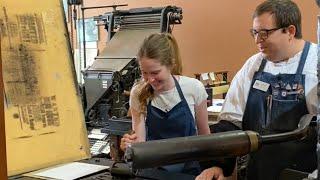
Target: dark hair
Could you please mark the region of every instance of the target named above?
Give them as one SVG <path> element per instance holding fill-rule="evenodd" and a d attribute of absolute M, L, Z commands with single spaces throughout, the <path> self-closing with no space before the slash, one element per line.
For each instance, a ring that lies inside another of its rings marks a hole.
<path fill-rule="evenodd" d="M 147 58 L 153 59 L 157 61 L 161 64 L 171 69 L 171 74 L 176 75 L 182 75 L 182 67 L 181 58 L 177 42 L 171 34 L 167 33 L 155 33 L 157 34 L 152 34 L 145 39 L 142 44 L 138 52 L 137 57 L 138 62 L 142 58 L 146 57 Z M 151 85 L 141 80 L 138 84 L 142 86 L 139 94 L 138 95 L 138 99 L 141 105 L 141 113 L 145 113 L 148 98 L 153 97 L 154 91 Z"/>
<path fill-rule="evenodd" d="M 296 30 L 295 38 L 300 39 L 302 38 L 301 21 L 301 14 L 297 4 L 290 0 L 267 0 L 265 1 L 259 5 L 257 7 L 253 15 L 253 19 L 263 14 L 268 12 L 272 14 L 273 14 L 275 21 L 277 27 L 282 27 L 284 28 L 293 25 L 295 26 Z"/>

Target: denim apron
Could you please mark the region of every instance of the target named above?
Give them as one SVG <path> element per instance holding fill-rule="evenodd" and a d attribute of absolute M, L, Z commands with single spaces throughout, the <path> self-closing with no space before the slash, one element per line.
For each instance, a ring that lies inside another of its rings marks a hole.
<path fill-rule="evenodd" d="M 181 101 L 176 105 L 169 111 L 165 112 L 158 108 L 151 105 L 151 101 L 148 102 L 147 108 L 146 127 L 147 137 L 147 141 L 154 140 L 166 139 L 170 138 L 190 136 L 196 135 L 195 121 L 187 102 L 183 94 L 180 85 L 173 75 L 174 82 L 180 97 Z M 160 169 L 164 169 L 171 172 L 175 172 L 196 175 L 200 173 L 200 167 L 198 162 L 189 162 L 187 163 L 182 163 L 160 167 Z"/>
<path fill-rule="evenodd" d="M 283 74 L 273 75 L 263 71 L 267 61 L 263 59 L 258 71 L 254 74 L 242 122 L 242 126 L 244 130 L 253 130 L 263 135 L 272 134 L 290 131 L 296 129 L 301 117 L 308 113 L 304 91 L 305 85 L 305 77 L 302 73 L 310 45 L 310 43 L 306 42 L 300 59 L 296 74 Z M 280 172 L 286 168 L 310 172 L 317 168 L 316 143 L 316 130 L 312 129 L 306 139 L 269 145 L 263 145 L 259 151 L 250 154 L 247 170 L 247 179 L 252 180 L 274 180 L 279 178 Z M 254 87 L 256 82 L 262 82 L 270 84 L 264 91 Z"/>

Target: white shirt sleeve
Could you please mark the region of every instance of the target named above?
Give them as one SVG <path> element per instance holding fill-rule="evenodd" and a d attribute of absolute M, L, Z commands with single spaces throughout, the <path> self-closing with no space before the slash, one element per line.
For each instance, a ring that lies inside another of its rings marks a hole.
<path fill-rule="evenodd" d="M 195 105 L 199 105 L 201 103 L 205 100 L 207 99 L 208 95 L 203 84 L 203 83 L 196 79 L 194 79 L 195 81 L 194 85 L 196 86 L 195 99 Z"/>
<path fill-rule="evenodd" d="M 247 60 L 246 62 L 243 66 L 237 73 L 232 81 L 229 89 L 226 96 L 225 101 L 220 114 L 218 118 L 218 120 L 219 120 L 242 121 L 242 119 L 244 112 L 252 80 L 254 74 L 258 69 L 261 63 L 262 58 L 257 54 Z"/>
<path fill-rule="evenodd" d="M 317 71 L 318 59 L 318 55 L 317 57 L 318 50 L 317 45 L 312 43 L 310 47 L 306 62 L 303 70 L 303 74 L 305 74 L 305 93 L 307 105 L 308 110 L 310 114 L 317 114 L 317 109 L 319 105 L 317 92 L 318 82 Z"/>

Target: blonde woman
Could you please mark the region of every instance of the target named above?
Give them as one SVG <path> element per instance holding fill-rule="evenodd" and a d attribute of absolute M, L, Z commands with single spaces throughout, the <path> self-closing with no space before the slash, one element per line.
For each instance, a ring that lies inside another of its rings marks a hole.
<path fill-rule="evenodd" d="M 190 78 L 185 76 L 181 76 L 182 69 L 180 56 L 177 42 L 171 34 L 153 34 L 145 39 L 138 53 L 137 58 L 142 74 L 142 80 L 132 88 L 130 96 L 130 106 L 132 117 L 132 127 L 136 134 L 125 134 L 121 141 L 121 147 L 124 151 L 127 144 L 146 141 L 188 136 L 209 134 L 207 107 L 206 100 L 208 96 L 202 83 L 194 78 Z M 195 175 L 200 173 L 199 164 L 195 162 L 190 162 L 162 167 L 160 168 L 173 172 L 181 172 Z"/>

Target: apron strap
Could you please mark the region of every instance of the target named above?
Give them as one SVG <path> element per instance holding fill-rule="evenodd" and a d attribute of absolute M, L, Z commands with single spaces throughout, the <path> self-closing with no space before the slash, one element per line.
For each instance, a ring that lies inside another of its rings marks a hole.
<path fill-rule="evenodd" d="M 299 63 L 296 73 L 297 74 L 302 74 L 302 73 L 304 66 L 308 53 L 309 49 L 310 49 L 310 45 L 311 43 L 307 41 L 306 40 L 303 50 Z M 266 59 L 263 59 L 259 68 L 258 72 L 262 72 L 263 71 L 267 61 Z"/>
<path fill-rule="evenodd" d="M 174 76 L 172 74 L 173 80 L 174 78 L 175 87 L 176 87 L 179 94 L 179 96 L 181 100 L 182 101 L 186 101 L 181 89 L 181 88 L 178 82 Z M 151 99 L 148 103 L 148 105 L 152 106 L 151 105 Z"/>
<path fill-rule="evenodd" d="M 186 101 L 181 89 L 181 88 L 178 82 L 174 76 L 172 74 L 173 80 L 174 78 L 175 85 L 179 94 L 181 101 Z"/>
<path fill-rule="evenodd" d="M 266 59 L 263 59 L 260 65 L 258 72 L 263 72 L 264 69 L 267 61 Z"/>
<path fill-rule="evenodd" d="M 298 66 L 296 74 L 302 74 L 302 73 L 304 66 L 308 53 L 310 46 L 310 42 L 306 41 L 303 49 L 299 64 L 299 66 Z"/>

